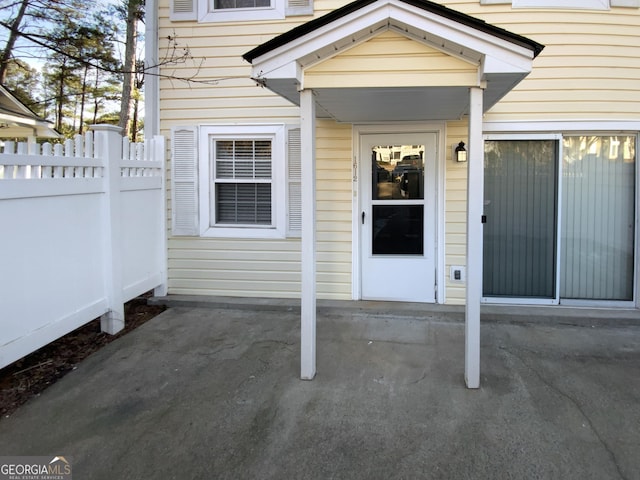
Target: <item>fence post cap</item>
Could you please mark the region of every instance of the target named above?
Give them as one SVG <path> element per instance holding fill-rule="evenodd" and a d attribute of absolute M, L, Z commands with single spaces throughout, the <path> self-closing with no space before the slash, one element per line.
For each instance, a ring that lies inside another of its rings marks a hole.
<path fill-rule="evenodd" d="M 94 131 L 113 131 L 111 132 L 121 133 L 123 129 L 120 127 L 115 125 L 107 124 L 96 124 L 89 126 L 89 128 Z"/>

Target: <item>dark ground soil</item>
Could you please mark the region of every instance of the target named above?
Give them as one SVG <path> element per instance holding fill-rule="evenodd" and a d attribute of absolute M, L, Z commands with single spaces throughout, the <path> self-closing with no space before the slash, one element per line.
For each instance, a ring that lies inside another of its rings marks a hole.
<path fill-rule="evenodd" d="M 100 320 L 96 319 L 0 370 L 0 420 L 11 415 L 19 407 L 30 399 L 36 396 L 76 367 L 85 358 L 105 345 L 136 328 L 165 310 L 165 306 L 147 305 L 147 298 L 149 294 L 132 300 L 125 305 L 125 329 L 116 335 L 110 335 L 100 331 Z"/>

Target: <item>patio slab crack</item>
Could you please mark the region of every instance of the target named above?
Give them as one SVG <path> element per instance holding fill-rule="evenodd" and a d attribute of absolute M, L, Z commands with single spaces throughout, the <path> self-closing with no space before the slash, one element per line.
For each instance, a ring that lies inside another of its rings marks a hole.
<path fill-rule="evenodd" d="M 549 388 L 570 402 L 585 420 L 599 442 L 608 454 L 619 476 L 623 480 L 628 480 L 622 471 L 619 464 L 614 451 L 609 446 L 601 435 L 589 416 L 575 398 L 544 377 L 542 373 L 525 360 L 524 358 L 513 351 L 503 346 L 497 347 L 517 359 L 543 383 Z"/>

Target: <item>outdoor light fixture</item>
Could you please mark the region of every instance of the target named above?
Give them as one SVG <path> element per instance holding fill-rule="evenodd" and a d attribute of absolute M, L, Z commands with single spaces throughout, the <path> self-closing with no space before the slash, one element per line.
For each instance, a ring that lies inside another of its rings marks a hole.
<path fill-rule="evenodd" d="M 465 143 L 461 141 L 455 148 L 454 153 L 454 157 L 457 162 L 466 162 L 467 160 L 467 152 L 465 148 Z"/>

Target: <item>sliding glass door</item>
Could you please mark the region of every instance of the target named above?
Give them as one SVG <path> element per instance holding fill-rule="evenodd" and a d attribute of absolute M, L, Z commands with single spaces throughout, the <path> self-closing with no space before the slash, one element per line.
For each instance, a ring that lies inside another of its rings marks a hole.
<path fill-rule="evenodd" d="M 483 296 L 552 299 L 556 297 L 557 183 L 558 140 L 493 140 L 485 142 L 485 192 L 484 257 Z"/>
<path fill-rule="evenodd" d="M 630 301 L 634 300 L 636 191 L 636 135 L 557 135 L 553 138 L 516 139 L 499 137 L 485 141 L 485 202 L 483 295 L 486 301 L 524 301 L 532 303 L 557 303 L 566 300 L 589 301 Z"/>
<path fill-rule="evenodd" d="M 561 285 L 560 294 L 562 298 L 589 300 L 633 300 L 635 213 L 635 136 L 564 136 L 563 141 L 561 250 Z"/>

